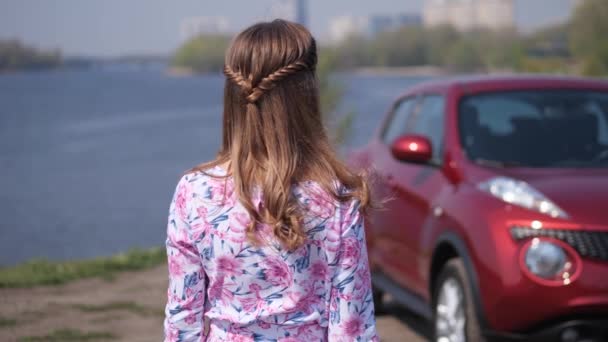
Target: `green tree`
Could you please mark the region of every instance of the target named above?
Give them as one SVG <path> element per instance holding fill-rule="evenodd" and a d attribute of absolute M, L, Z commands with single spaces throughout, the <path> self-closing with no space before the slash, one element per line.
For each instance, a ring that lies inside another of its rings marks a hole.
<path fill-rule="evenodd" d="M 445 52 L 456 42 L 460 41 L 462 39 L 461 34 L 451 26 L 447 25 L 443 25 L 434 28 L 428 29 L 425 34 L 426 38 L 426 56 L 428 64 L 435 65 L 444 65 L 448 63 L 448 57 Z"/>
<path fill-rule="evenodd" d="M 370 48 L 374 55 L 374 65 L 381 66 L 393 66 L 416 65 L 422 65 L 426 63 L 425 46 L 426 46 L 424 32 L 419 28 L 405 27 L 395 31 L 383 32 L 371 40 Z"/>
<path fill-rule="evenodd" d="M 479 53 L 481 65 L 485 70 L 505 69 L 511 69 L 515 70 L 520 68 L 525 52 L 523 43 L 521 38 L 515 31 L 509 30 L 496 31 L 486 30 L 481 30 L 473 33 L 468 39 L 474 41 Z"/>
<path fill-rule="evenodd" d="M 225 53 L 230 41 L 230 37 L 222 35 L 200 35 L 188 41 L 178 49 L 173 58 L 172 64 L 178 67 L 182 67 L 190 69 L 196 72 L 209 72 L 222 70 Z"/>
<path fill-rule="evenodd" d="M 350 68 L 364 65 L 367 66 L 375 65 L 375 54 L 369 40 L 362 36 L 358 35 L 352 35 L 348 37 L 338 45 L 332 48 L 324 47 L 325 51 L 333 50 L 334 60 L 335 60 L 334 67 L 342 69 Z"/>
<path fill-rule="evenodd" d="M 569 40 L 572 53 L 584 62 L 583 73 L 590 75 L 604 75 L 608 74 L 608 19 L 608 2 L 605 0 L 586 0 L 583 4 L 579 6 L 575 12 L 570 24 Z"/>
<path fill-rule="evenodd" d="M 563 23 L 543 28 L 525 37 L 522 42 L 529 55 L 536 57 L 562 57 L 567 58 L 571 57 L 568 41 L 568 31 L 569 27 L 567 23 Z"/>
<path fill-rule="evenodd" d="M 52 68 L 60 66 L 62 62 L 62 58 L 59 51 L 44 51 L 25 45 L 18 41 L 12 40 L 4 41 L 0 40 L 0 71 L 10 70 L 31 69 L 43 69 Z"/>
<path fill-rule="evenodd" d="M 479 68 L 483 63 L 480 52 L 479 47 L 473 39 L 463 39 L 458 41 L 457 41 L 450 46 L 446 53 L 446 58 L 445 65 L 454 69 L 465 71 L 473 71 Z"/>
<path fill-rule="evenodd" d="M 338 68 L 340 57 L 335 50 L 321 47 L 317 67 L 317 76 L 319 88 L 321 110 L 326 128 L 330 127 L 330 134 L 334 142 L 339 145 L 343 144 L 349 140 L 352 129 L 352 125 L 356 115 L 354 111 L 341 114 L 337 113 L 336 111 L 343 97 L 344 91 L 344 85 L 335 80 L 332 75 Z"/>

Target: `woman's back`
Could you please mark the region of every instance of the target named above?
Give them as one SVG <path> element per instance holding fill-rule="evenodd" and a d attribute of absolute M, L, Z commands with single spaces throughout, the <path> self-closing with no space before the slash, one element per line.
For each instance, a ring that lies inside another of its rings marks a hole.
<path fill-rule="evenodd" d="M 280 20 L 252 25 L 236 36 L 226 53 L 222 144 L 215 159 L 192 169 L 179 182 L 170 209 L 167 244 L 170 279 L 165 324 L 166 341 L 371 341 L 376 340 L 374 313 L 362 217 L 369 202 L 369 190 L 364 177 L 351 172 L 337 157 L 324 128 L 319 103 L 319 87 L 316 75 L 317 57 L 316 41 L 304 26 Z"/>
<path fill-rule="evenodd" d="M 258 243 L 251 242 L 246 232 L 250 219 L 248 213 L 236 198 L 233 181 L 221 167 L 215 167 L 205 173 L 198 172 L 184 176 L 178 184 L 170 210 L 168 237 L 167 241 L 170 273 L 169 299 L 165 324 L 167 340 L 174 341 L 307 341 L 370 341 L 376 339 L 369 271 L 366 252 L 362 217 L 359 213 L 357 200 L 339 203 L 312 181 L 293 186 L 292 193 L 305 212 L 303 216 L 306 243 L 294 251 L 286 251 L 275 238 L 269 225 L 257 224 L 255 235 Z M 255 191 L 252 201 L 257 208 L 263 206 L 261 193 Z M 201 336 L 204 323 L 209 326 L 208 336 Z"/>

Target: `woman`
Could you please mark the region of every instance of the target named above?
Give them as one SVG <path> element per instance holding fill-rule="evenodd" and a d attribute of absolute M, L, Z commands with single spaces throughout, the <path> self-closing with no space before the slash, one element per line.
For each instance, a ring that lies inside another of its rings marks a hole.
<path fill-rule="evenodd" d="M 193 169 L 179 181 L 170 209 L 167 244 L 170 278 L 165 323 L 165 341 L 377 341 L 363 224 L 363 213 L 368 204 L 368 188 L 363 178 L 352 173 L 337 159 L 322 125 L 315 68 L 317 60 L 315 40 L 303 26 L 281 20 L 251 26 L 236 37 L 227 53 L 224 71 L 226 77 L 224 101 L 223 144 L 216 159 Z"/>

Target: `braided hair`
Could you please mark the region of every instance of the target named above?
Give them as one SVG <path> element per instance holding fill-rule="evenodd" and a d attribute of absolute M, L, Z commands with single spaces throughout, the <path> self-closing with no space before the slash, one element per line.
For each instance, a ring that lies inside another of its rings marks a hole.
<path fill-rule="evenodd" d="M 223 144 L 215 160 L 200 165 L 192 170 L 203 172 L 210 167 L 227 164 L 238 199 L 251 218 L 247 228 L 247 234 L 252 242 L 259 243 L 257 225 L 262 224 L 272 227 L 274 235 L 287 250 L 293 250 L 303 245 L 307 237 L 302 223 L 307 208 L 292 195 L 292 185 L 305 181 L 315 181 L 322 189 L 329 207 L 333 207 L 334 203 L 355 199 L 360 201 L 360 210 L 364 211 L 368 202 L 368 187 L 363 177 L 353 173 L 338 159 L 330 143 L 321 117 L 317 79 L 315 73 L 317 58 L 316 42 L 308 30 L 301 25 L 282 20 L 255 24 L 241 32 L 232 43 L 227 53 L 223 72 L 226 77 L 224 97 L 223 130 Z M 261 192 L 261 202 L 257 203 L 252 200 L 255 189 Z M 335 187 L 337 183 L 350 191 L 343 191 Z"/>
<path fill-rule="evenodd" d="M 228 79 L 238 85 L 246 96 L 247 103 L 256 103 L 259 99 L 262 96 L 267 92 L 276 87 L 279 82 L 293 74 L 303 70 L 309 69 L 312 67 L 301 61 L 296 61 L 273 72 L 265 77 L 254 87 L 249 79 L 245 78 L 239 71 L 234 71 L 230 66 L 226 65 L 224 68 L 224 73 Z"/>

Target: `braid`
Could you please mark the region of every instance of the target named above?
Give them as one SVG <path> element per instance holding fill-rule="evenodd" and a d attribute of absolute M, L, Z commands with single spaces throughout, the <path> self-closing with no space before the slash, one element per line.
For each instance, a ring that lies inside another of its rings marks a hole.
<path fill-rule="evenodd" d="M 281 81 L 291 75 L 308 68 L 307 64 L 301 61 L 297 61 L 279 69 L 265 77 L 259 82 L 257 86 L 252 89 L 250 93 L 247 97 L 247 102 L 254 103 L 258 101 L 258 99 L 268 91 L 272 89 Z"/>
<path fill-rule="evenodd" d="M 268 91 L 274 88 L 281 81 L 291 75 L 303 70 L 311 68 L 308 64 L 302 61 L 296 61 L 273 72 L 261 80 L 256 87 L 253 87 L 250 80 L 244 77 L 241 72 L 235 71 L 229 66 L 225 64 L 224 73 L 227 77 L 230 80 L 240 87 L 246 95 L 246 100 L 251 104 L 255 104 L 259 99 L 262 96 Z"/>
<path fill-rule="evenodd" d="M 230 80 L 239 86 L 245 94 L 250 94 L 252 90 L 251 82 L 243 76 L 240 72 L 236 71 L 233 70 L 229 65 L 225 65 L 224 68 L 224 73 L 227 77 Z"/>

